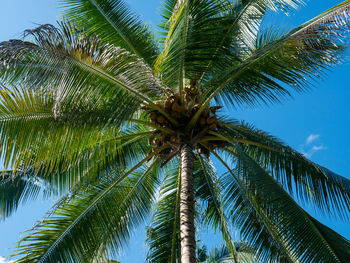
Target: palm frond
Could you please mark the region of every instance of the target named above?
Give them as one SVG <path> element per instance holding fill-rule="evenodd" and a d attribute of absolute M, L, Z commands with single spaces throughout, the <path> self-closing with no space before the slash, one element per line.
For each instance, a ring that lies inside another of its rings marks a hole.
<path fill-rule="evenodd" d="M 258 35 L 260 25 L 265 14 L 271 9 L 275 11 L 282 10 L 285 12 L 289 12 L 303 3 L 303 1 L 277 1 L 255 0 L 248 0 L 246 1 L 238 1 L 234 2 L 228 1 L 220 1 L 222 12 L 220 15 L 223 31 L 222 35 L 217 38 L 215 44 L 215 51 L 212 55 L 212 57 L 208 62 L 206 68 L 201 77 L 200 84 L 207 78 L 211 78 L 213 73 L 221 69 L 223 70 L 234 64 L 240 63 L 250 50 L 254 48 Z"/>
<path fill-rule="evenodd" d="M 0 149 L 1 155 L 4 160 L 4 166 L 7 167 L 10 162 L 14 163 L 19 155 L 22 154 L 28 150 L 34 141 L 40 137 L 40 128 L 37 126 L 45 127 L 54 120 L 54 115 L 52 111 L 53 103 L 52 96 L 37 92 L 21 90 L 15 88 L 12 90 L 2 87 L 0 94 L 0 116 L 1 138 L 2 144 Z M 25 143 L 29 141 L 32 143 Z M 32 138 L 33 135 L 35 139 Z"/>
<path fill-rule="evenodd" d="M 252 263 L 257 262 L 254 255 L 255 251 L 253 247 L 252 247 L 248 244 L 244 242 L 235 242 L 234 244 L 237 251 L 238 260 L 233 258 L 230 254 L 229 250 L 225 245 L 217 246 L 212 250 L 209 253 L 206 260 L 200 262 L 214 263 L 212 262 L 219 263 L 234 263 L 238 262 L 243 263 Z"/>
<path fill-rule="evenodd" d="M 163 21 L 160 26 L 166 36 L 164 43 L 164 49 L 158 58 L 155 65 L 155 71 L 161 75 L 163 79 L 169 86 L 178 85 L 180 95 L 186 80 L 199 80 L 217 63 L 227 66 L 238 60 L 237 50 L 244 50 L 243 46 L 249 44 L 251 47 L 256 37 L 258 27 L 265 12 L 268 8 L 285 10 L 296 7 L 303 1 L 286 1 L 282 0 L 272 1 L 261 0 L 239 1 L 233 3 L 229 1 L 195 0 L 178 1 L 170 0 L 164 2 L 162 12 Z"/>
<path fill-rule="evenodd" d="M 222 134 L 228 137 L 232 143 L 237 144 L 252 158 L 270 172 L 281 185 L 288 190 L 289 193 L 294 194 L 303 201 L 305 201 L 317 206 L 323 212 L 332 216 L 340 216 L 348 219 L 350 210 L 350 180 L 335 173 L 309 160 L 304 156 L 274 137 L 265 132 L 261 131 L 246 123 L 238 123 L 235 125 L 223 124 L 222 130 Z"/>
<path fill-rule="evenodd" d="M 99 103 L 108 101 L 121 103 L 114 103 L 113 112 L 129 109 L 129 112 L 138 108 L 140 101 L 153 105 L 151 98 L 157 98 L 160 91 L 164 91 L 159 81 L 152 75 L 151 70 L 142 60 L 122 49 L 109 44 L 105 44 L 96 36 L 90 36 L 83 32 L 79 32 L 71 23 L 60 23 L 60 28 L 56 28 L 51 25 L 43 25 L 33 30 L 28 30 L 24 33 L 34 38 L 34 43 L 18 40 L 12 40 L 0 43 L 0 61 L 5 65 L 0 68 L 0 78 L 10 83 L 25 83 L 30 86 L 34 85 L 39 86 L 44 85 L 46 89 L 55 90 L 57 108 L 64 101 L 85 101 L 94 101 Z"/>
<path fill-rule="evenodd" d="M 237 188 L 240 192 L 241 198 L 247 206 L 253 209 L 268 230 L 272 238 L 283 250 L 284 254 L 288 255 L 292 262 L 299 260 L 305 262 L 345 262 L 349 260 L 350 256 L 349 250 L 350 246 L 349 242 L 341 236 L 333 231 L 331 233 L 325 230 L 325 227 L 320 223 L 315 223 L 316 221 L 301 208 L 265 170 L 246 154 L 237 147 L 235 152 L 235 156 L 238 160 L 235 164 L 235 172 L 227 164 L 218 154 L 214 153 L 216 157 L 220 160 L 228 171 Z M 333 242 L 330 243 L 331 236 Z"/>
<path fill-rule="evenodd" d="M 45 108 L 44 99 L 40 94 L 25 90 L 21 93 L 16 90 L 12 91 L 3 89 L 1 92 L 3 100 L 0 125 L 2 140 L 7 143 L 2 145 L 2 155 L 6 163 L 10 162 L 17 172 L 25 176 L 30 173 L 41 178 L 47 182 L 53 190 L 60 194 L 65 193 L 77 185 L 96 180 L 95 175 L 101 173 L 110 167 L 117 164 L 124 166 L 131 164 L 140 157 L 145 157 L 150 150 L 146 136 L 151 134 L 138 126 L 125 127 L 121 132 L 113 126 L 107 129 L 97 124 L 92 125 L 73 124 L 53 117 L 40 119 L 40 113 L 47 113 L 51 107 Z M 19 182 L 27 179 L 18 177 Z M 83 115 L 83 111 L 78 113 Z"/>
<path fill-rule="evenodd" d="M 164 49 L 157 59 L 154 67 L 156 73 L 160 75 L 163 81 L 169 86 L 178 88 L 181 96 L 182 91 L 188 80 L 198 80 L 205 68 L 206 62 L 211 56 L 215 50 L 217 38 L 224 33 L 224 29 L 227 24 L 223 24 L 224 20 L 217 16 L 222 10 L 219 1 L 211 0 L 197 0 L 193 1 L 189 0 L 184 1 L 180 0 L 176 1 L 166 1 L 163 10 L 163 16 L 165 20 L 162 27 L 167 30 L 167 35 L 164 41 Z"/>
<path fill-rule="evenodd" d="M 119 134 L 132 134 L 109 139 L 100 142 L 93 146 L 86 147 L 82 152 L 75 152 L 73 151 L 66 155 L 49 156 L 50 158 L 46 159 L 38 173 L 44 173 L 46 180 L 51 184 L 52 188 L 60 193 L 64 193 L 73 189 L 77 189 L 79 185 L 83 186 L 97 181 L 100 175 L 105 173 L 117 165 L 119 167 L 126 167 L 131 165 L 141 158 L 144 158 L 150 151 L 151 147 L 146 144 L 147 138 L 141 133 L 134 133 L 138 129 L 131 129 L 127 131 Z"/>
<path fill-rule="evenodd" d="M 20 205 L 30 200 L 36 199 L 43 190 L 46 197 L 51 191 L 46 182 L 41 178 L 34 176 L 27 172 L 26 173 L 20 172 L 9 171 L 0 172 L 0 216 L 3 221 L 14 213 Z"/>
<path fill-rule="evenodd" d="M 60 0 L 59 3 L 64 9 L 63 16 L 79 24 L 87 33 L 92 35 L 97 34 L 103 41 L 123 48 L 135 54 L 139 57 L 144 59 L 149 66 L 152 66 L 159 51 L 157 44 L 157 40 L 149 27 L 142 22 L 137 15 L 132 12 L 124 1 L 118 0 Z"/>
<path fill-rule="evenodd" d="M 125 125 L 121 128 L 118 122 L 106 123 L 104 112 L 95 112 L 95 117 L 91 117 L 92 112 L 84 109 L 78 110 L 61 111 L 60 117 L 54 114 L 54 100 L 51 94 L 42 90 L 35 90 L 24 88 L 19 89 L 15 88 L 9 89 L 3 87 L 0 93 L 0 118 L 1 140 L 5 143 L 1 145 L 0 151 L 6 167 L 10 165 L 13 169 L 32 170 L 37 172 L 50 174 L 51 180 L 56 174 L 61 178 L 75 169 L 79 171 L 80 177 L 93 167 L 105 167 L 115 162 L 125 165 L 139 154 L 145 155 L 151 148 L 145 144 L 138 145 L 141 141 L 146 142 L 146 137 L 151 133 L 138 125 Z"/>
<path fill-rule="evenodd" d="M 158 199 L 154 214 L 152 218 L 151 223 L 147 230 L 147 238 L 146 242 L 149 247 L 147 255 L 147 262 L 172 263 L 176 263 L 180 257 L 180 251 L 179 208 L 180 178 L 179 174 L 178 161 L 175 160 L 167 165 L 164 179 L 160 187 Z"/>
<path fill-rule="evenodd" d="M 132 205 L 133 207 L 137 206 L 138 202 L 142 205 L 146 205 L 147 213 L 151 212 L 151 203 L 145 203 L 152 201 L 152 202 L 156 201 L 156 190 L 159 186 L 160 178 L 162 175 L 160 167 L 160 160 L 157 158 L 143 170 L 139 172 L 134 174 L 132 178 L 133 183 L 132 188 L 128 191 L 127 195 L 124 199 L 123 203 L 120 204 L 123 206 L 128 206 Z M 116 256 L 120 250 L 114 243 L 110 241 L 109 234 L 108 232 L 104 232 L 100 237 L 100 240 L 105 240 L 100 245 L 99 249 L 92 250 L 94 256 L 90 256 L 92 260 L 96 260 L 96 262 L 100 262 L 101 258 L 101 254 L 105 254 L 106 257 L 110 257 L 112 255 Z M 108 227 L 112 229 L 116 227 L 116 223 L 112 221 Z M 114 220 L 120 220 L 117 216 Z M 132 201 L 136 198 L 136 202 Z"/>
<path fill-rule="evenodd" d="M 88 186 L 85 191 L 81 190 L 73 196 L 69 195 L 58 204 L 46 219 L 36 225 L 22 240 L 17 249 L 18 255 L 23 256 L 18 262 L 26 262 L 30 261 L 41 262 L 51 262 L 57 260 L 64 262 L 84 262 L 100 255 L 96 253 L 107 249 L 117 254 L 129 238 L 133 229 L 146 218 L 150 210 L 157 181 L 157 164 L 153 170 L 154 161 L 149 168 L 138 170 L 146 161 L 152 159 L 151 155 L 126 172 L 113 169 L 103 177 L 95 184 Z"/>
<path fill-rule="evenodd" d="M 223 180 L 225 186 L 224 195 L 227 201 L 227 207 L 230 212 L 229 217 L 233 223 L 240 231 L 242 238 L 252 244 L 257 248 L 255 255 L 259 262 L 282 263 L 287 263 L 298 262 L 296 258 L 288 251 L 284 243 L 279 241 L 279 236 L 273 226 L 264 221 L 264 217 L 260 215 L 258 211 L 244 197 L 244 193 L 233 179 L 231 174 L 226 174 Z"/>
<path fill-rule="evenodd" d="M 204 224 L 212 228 L 221 232 L 227 248 L 233 259 L 237 261 L 238 255 L 233 240 L 231 236 L 229 227 L 222 202 L 222 198 L 220 197 L 220 193 L 222 189 L 221 183 L 219 182 L 218 177 L 212 165 L 201 156 L 199 156 L 198 168 L 196 169 L 196 173 L 194 174 L 196 183 L 195 188 L 196 189 L 195 196 L 206 203 L 206 206 L 203 213 Z"/>
<path fill-rule="evenodd" d="M 206 106 L 214 98 L 219 99 L 223 99 L 233 105 L 252 105 L 258 103 L 270 103 L 278 101 L 282 98 L 290 95 L 289 91 L 280 84 L 284 83 L 287 84 L 293 89 L 297 91 L 303 91 L 309 88 L 309 82 L 319 78 L 340 61 L 343 49 L 343 44 L 349 31 L 348 23 L 350 2 L 346 1 L 332 8 L 293 30 L 285 34 L 277 30 L 268 29 L 260 34 L 258 38 L 255 46 L 241 62 L 232 65 L 224 70 L 222 68 L 218 69 L 217 75 L 209 79 L 206 83 L 209 87 L 206 92 L 206 97 L 202 108 Z M 197 111 L 198 115 L 202 111 Z"/>

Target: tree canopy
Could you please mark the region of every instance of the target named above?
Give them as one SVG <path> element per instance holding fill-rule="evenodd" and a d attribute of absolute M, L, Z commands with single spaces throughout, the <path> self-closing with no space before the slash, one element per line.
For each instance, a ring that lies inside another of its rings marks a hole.
<path fill-rule="evenodd" d="M 349 29 L 350 0 L 342 2 L 291 31 L 261 27 L 262 19 L 271 11 L 291 12 L 302 4 L 302 0 L 164 0 L 161 15 L 163 19 L 157 35 L 122 0 L 59 0 L 64 9 L 64 20 L 55 26 L 47 24 L 24 32 L 24 39 L 11 40 L 0 43 L 0 151 L 5 168 L 0 181 L 0 212 L 3 218 L 10 216 L 21 201 L 37 197 L 40 191 L 61 197 L 46 217 L 25 234 L 17 248 L 18 262 L 108 262 L 126 246 L 136 227 L 150 220 L 147 230 L 148 262 L 195 262 L 201 258 L 200 248 L 196 246 L 195 231 L 197 225 L 202 224 L 221 233 L 226 246 L 203 258 L 210 262 L 220 255 L 233 262 L 350 262 L 350 242 L 308 214 L 295 200 L 311 204 L 321 212 L 349 220 L 350 180 L 313 162 L 275 137 L 247 123 L 222 114 L 221 107 L 248 107 L 260 104 L 273 104 L 291 96 L 292 91 L 304 92 L 324 74 L 342 61 Z M 240 232 L 241 243 L 233 239 L 232 227 Z"/>

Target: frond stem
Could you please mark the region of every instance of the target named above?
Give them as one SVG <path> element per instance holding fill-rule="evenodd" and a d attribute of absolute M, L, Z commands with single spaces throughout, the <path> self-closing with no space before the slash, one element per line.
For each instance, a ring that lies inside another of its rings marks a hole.
<path fill-rule="evenodd" d="M 328 15 L 340 9 L 350 5 L 350 3 L 343 3 L 321 14 L 315 18 L 305 23 L 299 27 L 295 30 L 291 32 L 279 41 L 271 46 L 268 46 L 260 50 L 251 56 L 251 58 L 244 62 L 242 66 L 230 77 L 229 77 L 220 85 L 212 92 L 214 90 L 209 88 L 203 95 L 203 99 L 204 97 L 209 96 L 203 103 L 191 120 L 188 126 L 188 131 L 192 128 L 198 120 L 201 114 L 204 110 L 209 104 L 212 99 L 226 86 L 226 84 L 237 78 L 241 74 L 249 67 L 262 59 L 277 49 L 287 41 L 296 36 L 300 33 L 306 30 L 307 28 L 312 26 Z M 211 91 L 212 93 L 209 95 L 209 94 Z"/>
<path fill-rule="evenodd" d="M 259 217 L 263 216 L 262 221 L 263 219 L 264 225 L 275 240 L 279 240 L 282 242 L 277 242 L 282 248 L 284 252 L 292 262 L 300 262 L 294 258 L 291 254 L 291 253 L 286 246 L 286 244 L 282 241 L 281 241 L 277 234 L 275 234 L 277 230 L 272 230 L 271 228 L 271 224 L 268 225 L 264 222 L 269 221 L 268 217 L 264 212 L 262 216 L 261 213 L 256 213 L 260 216 Z M 246 200 L 251 204 L 255 211 L 257 209 L 256 205 L 257 206 L 254 201 L 255 200 L 247 199 L 248 194 L 244 187 L 240 182 L 239 178 L 236 177 L 236 176 L 226 162 L 215 152 L 207 148 L 224 166 L 234 179 L 235 181 L 239 186 L 241 191 L 245 191 L 244 192 L 246 196 Z M 259 210 L 261 212 L 262 212 L 260 208 Z"/>
<path fill-rule="evenodd" d="M 187 37 L 189 22 L 189 5 L 188 0 L 185 0 L 184 2 L 185 14 L 185 26 L 184 31 L 182 37 L 182 47 L 180 60 L 179 71 L 179 91 L 180 101 L 183 102 L 184 97 L 183 99 L 184 80 L 184 67 L 185 51 L 186 47 Z"/>
<path fill-rule="evenodd" d="M 152 123 L 139 120 L 135 119 L 133 119 L 129 120 L 129 121 L 151 127 L 164 132 L 172 135 L 176 135 L 177 133 L 174 131 L 168 128 L 162 127 L 158 125 Z"/>
<path fill-rule="evenodd" d="M 127 135 L 114 138 L 103 141 L 99 143 L 100 145 L 106 143 L 113 141 L 125 139 L 131 138 L 138 137 L 146 135 L 150 135 L 155 131 L 150 131 L 146 132 L 138 133 L 135 134 Z"/>
<path fill-rule="evenodd" d="M 121 177 L 104 191 L 78 216 L 56 240 L 45 253 L 40 260 L 39 263 L 43 263 L 50 253 L 69 232 L 94 206 L 108 194 L 122 181 L 133 172 L 141 166 L 146 162 L 163 150 L 169 147 L 170 146 L 165 145 L 165 146 L 159 148 L 154 152 L 150 154 L 145 158 L 142 160 Z"/>
<path fill-rule="evenodd" d="M 218 53 L 220 48 L 224 42 L 227 38 L 232 29 L 240 18 L 241 18 L 243 14 L 250 6 L 253 2 L 252 2 L 246 6 L 242 9 L 240 13 L 232 23 L 228 30 L 227 31 L 224 37 L 221 41 L 213 56 L 211 60 L 208 64 L 206 70 L 207 71 L 204 71 L 200 79 L 198 87 L 199 85 L 199 88 L 201 84 L 210 67 L 211 67 Z"/>
<path fill-rule="evenodd" d="M 222 208 L 222 206 L 220 202 L 217 197 L 217 193 L 213 188 L 213 187 L 212 183 L 210 179 L 210 175 L 206 172 L 206 169 L 204 169 L 205 173 L 204 171 L 205 178 L 208 184 L 210 192 L 212 196 L 217 210 L 218 210 L 220 217 L 221 224 L 223 229 L 220 229 L 223 231 L 222 235 L 228 246 L 231 255 L 234 259 L 234 262 L 239 263 L 237 256 L 237 251 L 234 244 L 231 236 L 229 232 L 228 226 L 226 221 L 226 217 Z M 205 162 L 202 156 L 200 155 L 199 154 L 199 159 L 202 166 L 204 167 L 204 162 Z"/>
<path fill-rule="evenodd" d="M 107 21 L 117 32 L 122 38 L 130 48 L 138 57 L 143 58 L 142 56 L 134 46 L 127 38 L 123 33 L 113 22 L 105 13 L 95 0 L 89 0 L 97 9 L 99 12 Z"/>

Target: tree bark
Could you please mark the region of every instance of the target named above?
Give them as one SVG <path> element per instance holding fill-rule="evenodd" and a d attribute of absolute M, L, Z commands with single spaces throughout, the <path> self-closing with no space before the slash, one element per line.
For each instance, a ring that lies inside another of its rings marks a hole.
<path fill-rule="evenodd" d="M 181 263 L 196 263 L 196 243 L 195 236 L 194 213 L 194 180 L 193 176 L 194 164 L 194 158 L 192 148 L 188 145 L 183 145 L 181 148 L 181 180 L 180 203 L 180 227 L 181 249 Z"/>

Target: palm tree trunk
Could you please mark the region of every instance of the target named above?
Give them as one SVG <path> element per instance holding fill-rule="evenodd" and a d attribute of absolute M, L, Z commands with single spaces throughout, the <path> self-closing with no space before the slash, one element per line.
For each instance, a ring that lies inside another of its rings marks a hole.
<path fill-rule="evenodd" d="M 180 226 L 181 248 L 181 263 L 196 263 L 196 243 L 195 236 L 194 213 L 194 181 L 193 177 L 194 163 L 194 158 L 192 148 L 188 145 L 183 145 L 181 148 L 181 180 L 180 203 Z"/>

